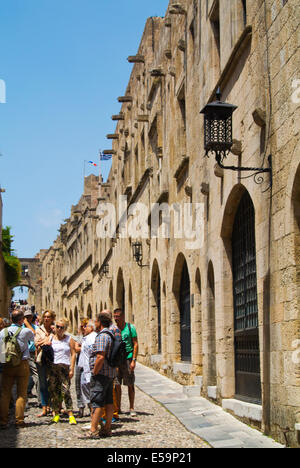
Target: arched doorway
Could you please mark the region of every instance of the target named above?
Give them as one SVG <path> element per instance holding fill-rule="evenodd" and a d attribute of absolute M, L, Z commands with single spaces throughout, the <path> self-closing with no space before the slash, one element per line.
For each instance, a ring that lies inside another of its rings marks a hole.
<path fill-rule="evenodd" d="M 186 260 L 183 265 L 181 276 L 180 289 L 179 296 L 180 318 L 180 331 L 181 353 L 181 361 L 191 361 L 191 319 L 190 296 L 190 279 L 187 265 Z"/>
<path fill-rule="evenodd" d="M 233 283 L 234 325 L 235 369 L 235 389 L 236 397 L 240 399 L 248 399 L 261 401 L 260 355 L 259 340 L 258 315 L 257 286 L 256 261 L 255 218 L 255 213 L 254 206 L 249 193 L 245 191 L 240 201 L 234 220 L 232 235 L 232 261 Z"/>
<path fill-rule="evenodd" d="M 12 301 L 15 303 L 22 305 L 26 305 L 28 304 L 29 306 L 33 305 L 33 301 L 35 293 L 35 289 L 31 286 L 28 284 L 18 284 L 20 285 L 15 285 L 12 289 Z"/>
<path fill-rule="evenodd" d="M 155 348 L 154 352 L 161 355 L 162 349 L 162 318 L 161 309 L 162 311 L 161 304 L 161 280 L 159 267 L 156 259 L 153 264 L 152 271 L 151 285 L 152 295 L 152 303 L 154 330 L 153 330 L 155 338 Z"/>
<path fill-rule="evenodd" d="M 88 319 L 92 319 L 92 309 L 90 304 L 88 304 L 87 313 L 87 317 Z"/>
<path fill-rule="evenodd" d="M 75 331 L 76 335 L 78 333 L 79 325 L 79 320 L 78 311 L 77 307 L 75 307 L 74 316 L 74 323 Z"/>

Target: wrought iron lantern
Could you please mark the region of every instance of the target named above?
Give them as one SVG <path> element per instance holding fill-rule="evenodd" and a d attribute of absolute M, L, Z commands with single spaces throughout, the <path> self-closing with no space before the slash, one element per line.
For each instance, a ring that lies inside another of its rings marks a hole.
<path fill-rule="evenodd" d="M 109 273 L 109 264 L 105 263 L 103 266 L 103 272 L 106 277 Z"/>
<path fill-rule="evenodd" d="M 204 145 L 207 155 L 211 152 L 215 152 L 216 156 L 216 159 L 222 162 L 229 152 L 233 144 L 232 135 L 232 117 L 233 113 L 238 107 L 221 101 L 221 94 L 219 88 L 216 95 L 217 101 L 207 104 L 201 112 L 204 114 Z"/>
<path fill-rule="evenodd" d="M 135 260 L 139 266 L 142 266 L 142 243 L 137 241 L 135 242 L 133 242 L 132 245 L 133 256 Z"/>
<path fill-rule="evenodd" d="M 272 177 L 272 167 L 271 154 L 268 159 L 269 163 L 269 168 L 240 167 L 242 166 L 226 166 L 223 164 L 224 160 L 228 155 L 233 145 L 232 118 L 234 112 L 237 108 L 237 106 L 221 101 L 221 92 L 219 87 L 216 93 L 217 100 L 208 104 L 202 109 L 201 113 L 204 114 L 204 147 L 206 152 L 206 156 L 209 156 L 209 153 L 214 153 L 217 164 L 223 169 L 227 169 L 235 171 L 249 171 L 254 172 L 254 176 L 268 171 Z M 264 179 L 260 178 L 255 183 L 262 183 Z"/>

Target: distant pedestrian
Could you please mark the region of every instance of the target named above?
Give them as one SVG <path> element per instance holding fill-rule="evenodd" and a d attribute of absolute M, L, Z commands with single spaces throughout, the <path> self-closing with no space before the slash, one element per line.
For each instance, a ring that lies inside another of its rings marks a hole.
<path fill-rule="evenodd" d="M 49 337 L 53 335 L 53 327 L 55 319 L 55 312 L 46 310 L 42 317 L 42 323 L 40 327 L 36 329 L 35 341 L 36 351 L 36 361 L 39 379 L 41 401 L 42 409 L 42 413 L 39 414 L 38 417 L 42 417 L 47 416 L 50 409 L 49 406 L 49 394 L 47 377 L 48 371 L 47 365 L 42 361 L 42 354 L 43 346 L 47 344 L 49 340 Z"/>
<path fill-rule="evenodd" d="M 30 357 L 28 361 L 30 369 L 30 376 L 28 388 L 28 397 L 32 397 L 32 390 L 35 386 L 37 396 L 40 403 L 40 393 L 39 380 L 37 366 L 35 360 L 35 353 L 36 349 L 35 345 L 34 340 L 29 342 L 29 349 Z M 23 327 L 28 329 L 32 331 L 35 337 L 37 327 L 33 321 L 34 317 L 31 309 L 27 309 L 24 314 L 24 323 Z"/>
<path fill-rule="evenodd" d="M 54 354 L 54 361 L 50 364 L 48 376 L 49 378 L 49 390 L 51 406 L 52 407 L 54 416 L 52 421 L 57 424 L 60 419 L 61 404 L 64 401 L 69 418 L 69 424 L 77 424 L 77 423 L 73 414 L 73 404 L 70 389 L 71 380 L 74 375 L 75 362 L 76 358 L 75 343 L 72 337 L 66 334 L 67 324 L 63 319 L 56 322 L 55 329 L 55 335 L 49 338 L 49 342 L 48 344 L 52 346 Z"/>
<path fill-rule="evenodd" d="M 114 318 L 118 328 L 121 330 L 122 340 L 126 342 L 127 362 L 118 369 L 116 389 L 117 403 L 119 414 L 121 411 L 121 400 L 122 392 L 121 387 L 122 383 L 128 387 L 128 391 L 130 410 L 130 415 L 134 417 L 136 413 L 134 409 L 135 395 L 135 376 L 134 372 L 138 353 L 138 341 L 137 332 L 135 326 L 125 321 L 125 312 L 121 309 L 116 309 L 114 312 Z"/>
<path fill-rule="evenodd" d="M 23 312 L 17 310 L 12 312 L 12 325 L 4 329 L 0 333 L 0 349 L 2 349 L 1 358 L 1 362 L 4 364 L 2 378 L 2 393 L 0 403 L 0 428 L 6 428 L 8 424 L 9 412 L 9 407 L 13 386 L 16 382 L 17 392 L 16 409 L 15 413 L 16 423 L 17 427 L 25 427 L 24 415 L 27 398 L 27 390 L 30 373 L 28 361 L 30 357 L 28 342 L 34 340 L 34 336 L 31 330 L 22 328 L 24 323 L 24 316 Z"/>

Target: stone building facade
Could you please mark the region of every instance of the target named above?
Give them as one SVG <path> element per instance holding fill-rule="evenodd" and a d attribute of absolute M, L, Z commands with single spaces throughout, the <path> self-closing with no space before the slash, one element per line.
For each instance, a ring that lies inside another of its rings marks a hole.
<path fill-rule="evenodd" d="M 106 135 L 111 144 L 106 152 L 113 155 L 112 167 L 106 183 L 95 176 L 86 177 L 84 193 L 43 260 L 43 307 L 52 309 L 69 320 L 71 331 L 76 332 L 81 316 L 93 317 L 104 307 L 124 307 L 128 321 L 134 322 L 139 332 L 140 361 L 187 385 L 200 385 L 202 394 L 238 415 L 254 422 L 265 432 L 292 446 L 299 446 L 300 402 L 300 318 L 299 314 L 300 248 L 300 145 L 299 141 L 300 99 L 299 9 L 297 0 L 183 0 L 170 3 L 164 18 L 148 18 L 137 54 L 127 58 L 134 65 L 124 96 L 119 96 L 120 114 L 111 117 L 116 123 L 115 134 Z M 268 172 L 252 178 L 252 173 L 220 169 L 213 157 L 205 157 L 203 115 L 199 112 L 214 99 L 218 88 L 222 91 L 222 100 L 238 106 L 233 115 L 234 146 L 224 165 L 267 168 L 272 155 L 272 182 Z M 143 258 L 133 257 L 133 249 L 137 240 L 140 254 Z M 184 234 L 180 231 L 186 218 L 192 220 Z M 108 222 L 111 206 L 116 215 L 116 221 Z M 192 235 L 198 225 L 201 232 L 199 236 Z"/>
<path fill-rule="evenodd" d="M 42 258 L 44 254 L 44 251 L 40 251 L 34 258 L 20 258 L 21 268 L 21 277 L 18 286 L 23 286 L 28 288 L 28 296 L 27 301 L 29 305 L 35 305 L 37 312 L 41 313 L 42 307 Z"/>

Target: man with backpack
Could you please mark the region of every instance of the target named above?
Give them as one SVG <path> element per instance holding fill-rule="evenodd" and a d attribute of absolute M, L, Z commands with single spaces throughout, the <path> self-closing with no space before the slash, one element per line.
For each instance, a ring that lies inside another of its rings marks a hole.
<path fill-rule="evenodd" d="M 25 426 L 24 419 L 25 408 L 27 399 L 27 389 L 29 380 L 30 372 L 28 361 L 30 357 L 28 342 L 34 340 L 34 334 L 29 328 L 23 328 L 24 320 L 24 313 L 18 310 L 14 310 L 11 315 L 12 325 L 0 332 L 0 361 L 3 365 L 2 384 L 2 391 L 0 403 L 0 429 L 4 429 L 8 426 L 9 410 L 9 406 L 11 398 L 11 394 L 14 383 L 17 383 L 16 418 L 16 426 L 20 428 Z"/>
<path fill-rule="evenodd" d="M 122 383 L 128 387 L 128 392 L 130 407 L 130 415 L 135 418 L 136 414 L 134 409 L 135 393 L 135 389 L 134 385 L 135 381 L 135 376 L 134 372 L 138 353 L 138 340 L 135 326 L 125 321 L 125 312 L 121 309 L 116 309 L 114 312 L 114 319 L 118 327 L 121 331 L 122 339 L 126 344 L 126 354 L 127 354 L 125 362 L 119 367 L 116 382 L 116 395 L 119 414 L 121 411 L 121 387 Z"/>
<path fill-rule="evenodd" d="M 113 382 L 116 375 L 116 368 L 111 366 L 109 362 L 113 348 L 114 340 L 113 334 L 109 329 L 111 325 L 111 319 L 106 313 L 100 313 L 95 321 L 96 327 L 100 331 L 95 339 L 90 360 L 91 379 L 90 384 L 90 399 L 93 412 L 92 416 L 90 437 L 94 438 L 101 437 L 111 437 L 111 424 L 114 410 L 113 401 Z M 99 433 L 98 428 L 102 414 L 102 408 L 106 409 L 106 421 Z"/>

